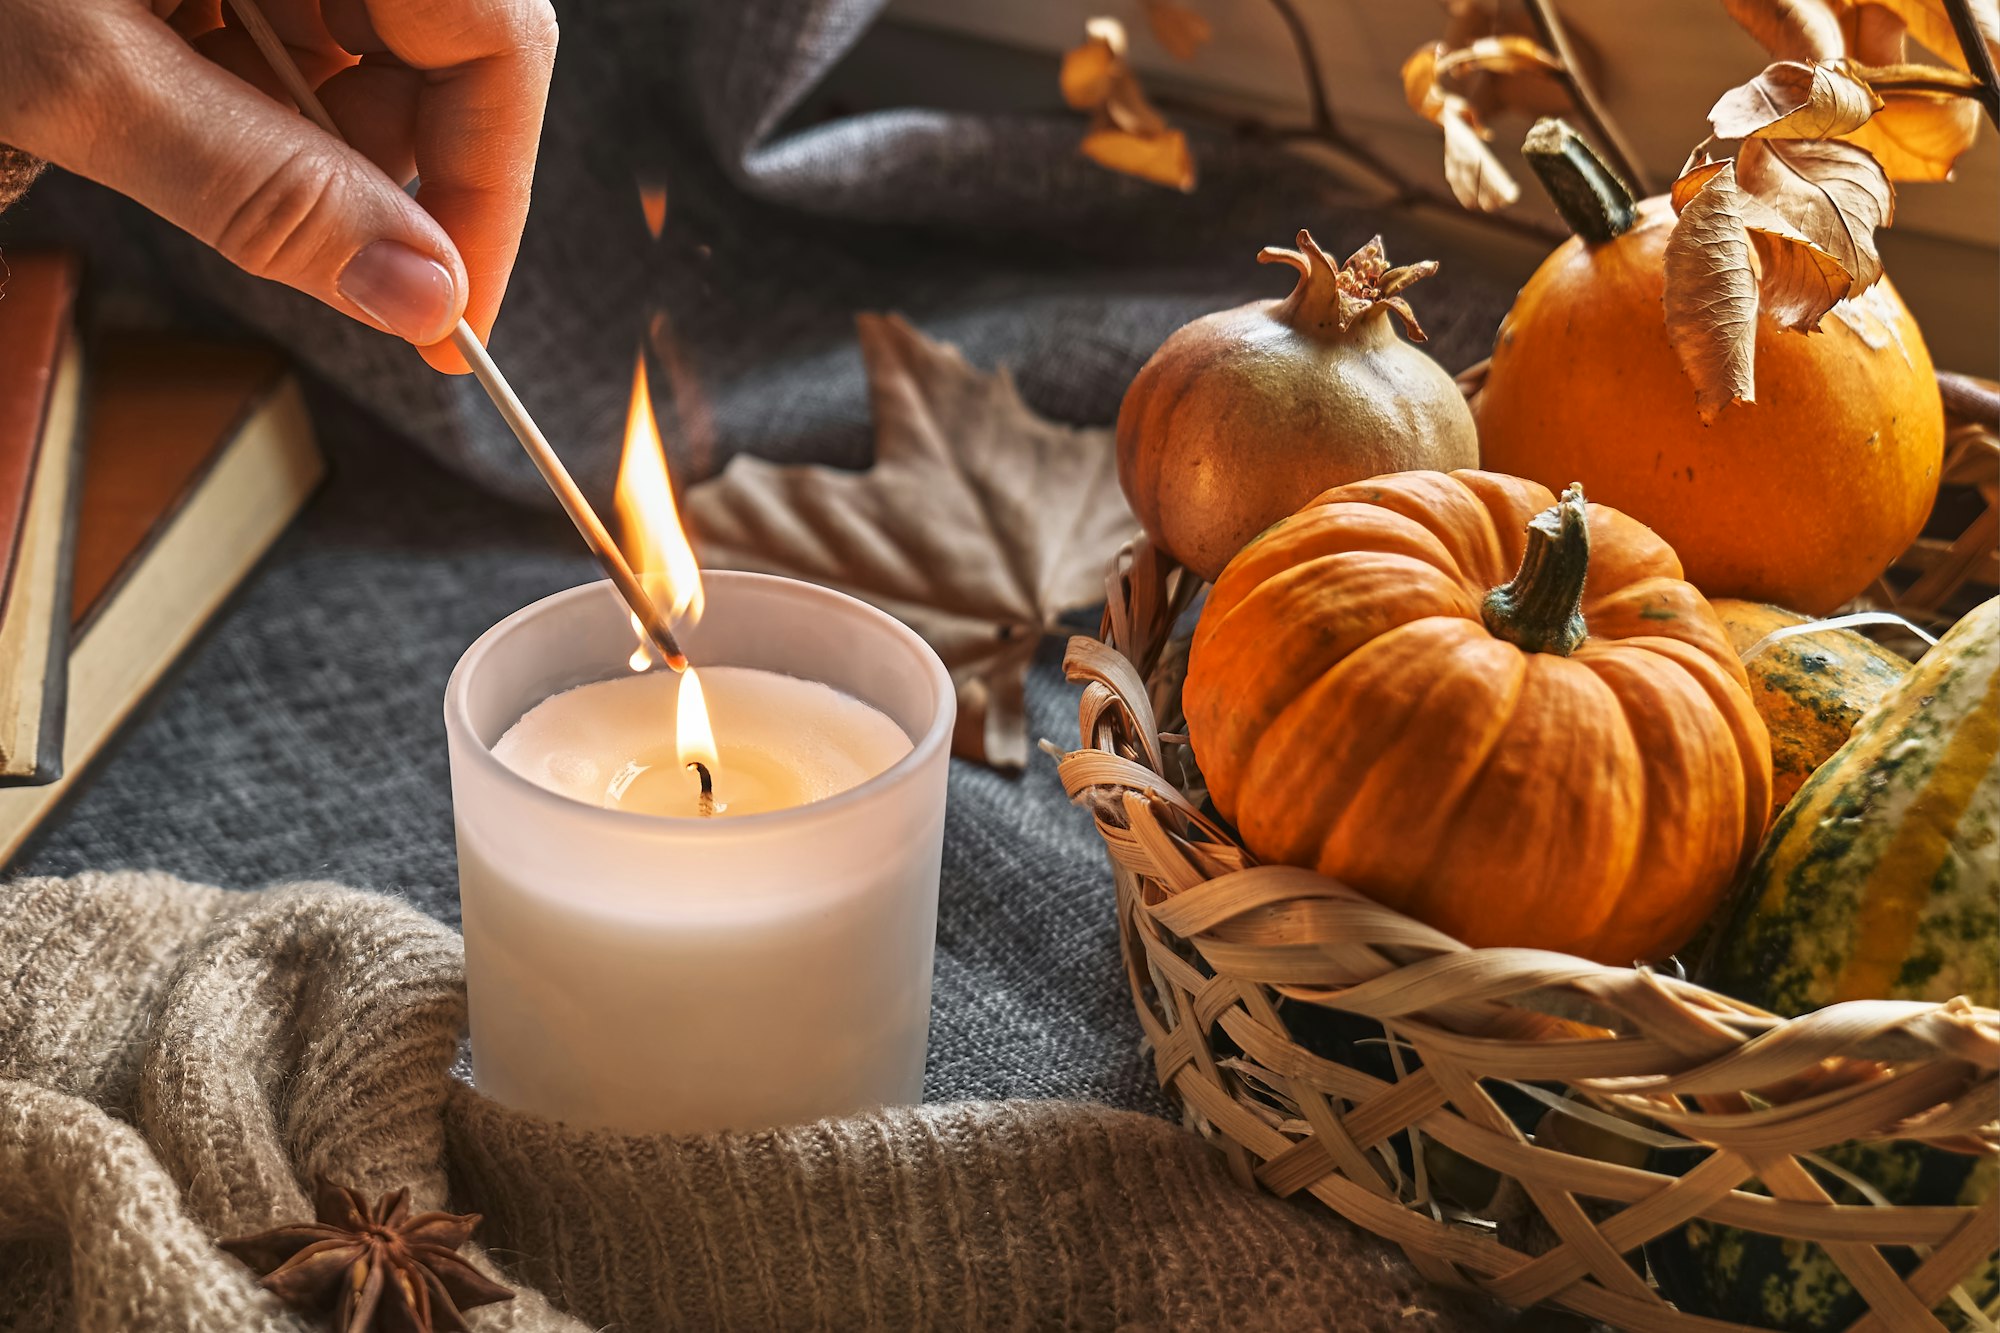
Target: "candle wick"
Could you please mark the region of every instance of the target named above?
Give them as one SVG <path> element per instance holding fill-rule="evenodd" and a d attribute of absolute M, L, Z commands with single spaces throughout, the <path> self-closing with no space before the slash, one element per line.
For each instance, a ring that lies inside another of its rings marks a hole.
<path fill-rule="evenodd" d="M 712 776 L 707 766 L 699 761 L 691 761 L 685 766 L 696 771 L 700 784 L 700 790 L 697 807 L 699 816 L 707 819 L 715 814 L 715 805 Z"/>

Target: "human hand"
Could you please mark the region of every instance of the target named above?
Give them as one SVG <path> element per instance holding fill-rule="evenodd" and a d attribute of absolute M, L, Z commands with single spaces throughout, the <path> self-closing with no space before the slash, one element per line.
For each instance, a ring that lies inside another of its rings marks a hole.
<path fill-rule="evenodd" d="M 422 348 L 433 366 L 458 373 L 468 367 L 445 339 L 462 316 L 485 338 L 504 295 L 524 221 L 558 30 L 549 0 L 261 0 L 260 5 L 348 142 L 334 140 L 293 108 L 275 74 L 220 0 L 0 0 L 0 140 L 118 190 L 202 240 L 248 272 L 285 283 Z M 414 201 L 400 186 L 415 177 L 422 179 Z"/>

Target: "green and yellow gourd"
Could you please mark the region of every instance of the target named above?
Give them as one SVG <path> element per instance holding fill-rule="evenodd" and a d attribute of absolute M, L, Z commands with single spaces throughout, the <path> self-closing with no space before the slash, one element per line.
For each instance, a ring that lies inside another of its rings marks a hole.
<path fill-rule="evenodd" d="M 1750 874 L 1736 918 L 1718 937 L 1699 974 L 1706 985 L 1784 1015 L 1798 1015 L 1835 1002 L 1871 998 L 1942 1001 L 1958 996 L 2000 1008 L 2000 598 L 1973 610 L 1861 721 L 1850 740 L 1809 779 L 1776 822 Z M 1685 1310 L 1786 1331 L 1843 1329 L 1866 1308 L 1844 1276 L 1820 1248 L 1697 1221 L 1649 1250 L 1666 1293 Z M 2000 1184 L 2000 1161 L 1902 1142 L 1845 1144 L 1821 1155 L 1871 1185 L 1893 1204 L 1978 1204 Z M 2000 1259 L 1990 1259 L 1963 1288 L 1990 1311 L 2000 1290 Z M 1854 1187 L 1821 1178 L 1840 1203 L 1868 1202 Z M 1969 1326 L 1949 1301 L 1936 1312 L 1949 1328 Z M 1917 1261 L 1909 1251 L 1890 1247 L 1882 1253 L 1904 1271 Z"/>
<path fill-rule="evenodd" d="M 1783 810 L 1814 770 L 1846 744 L 1858 722 L 1907 674 L 1910 663 L 1893 652 L 1847 629 L 1823 629 L 1785 637 L 1766 646 L 1744 663 L 1752 699 L 1770 734 L 1773 764 L 1773 811 Z M 1709 599 L 1739 655 L 1759 646 L 1772 632 L 1804 624 L 1808 617 L 1771 605 L 1732 599 Z"/>

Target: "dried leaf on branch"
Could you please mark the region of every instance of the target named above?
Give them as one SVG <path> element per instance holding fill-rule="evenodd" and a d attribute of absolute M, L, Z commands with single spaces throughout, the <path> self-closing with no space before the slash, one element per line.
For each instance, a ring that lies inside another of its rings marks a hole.
<path fill-rule="evenodd" d="M 1092 122 L 1080 146 L 1084 154 L 1108 169 L 1187 192 L 1195 187 L 1197 173 L 1184 133 L 1170 127 L 1146 96 L 1126 60 L 1127 38 L 1123 25 L 1114 19 L 1101 17 L 1086 21 L 1086 42 L 1064 54 L 1059 82 L 1066 102 L 1074 109 L 1091 112 Z"/>
<path fill-rule="evenodd" d="M 705 563 L 798 577 L 847 591 L 897 616 L 922 634 L 942 656 L 957 687 L 959 713 L 953 752 L 1009 771 L 1023 767 L 1029 752 L 1024 709 L 1025 673 L 1044 635 L 1058 631 L 1059 615 L 1102 599 L 1102 570 L 1137 528 L 1118 485 L 1112 431 L 1069 427 L 1040 418 L 1024 404 L 1007 372 L 977 372 L 954 347 L 932 342 L 899 316 L 862 315 L 856 318 L 875 422 L 877 458 L 865 473 L 811 465 L 780 465 L 738 455 L 719 477 L 689 489 L 685 506 Z"/>
<path fill-rule="evenodd" d="M 1201 47 L 1211 41 L 1213 30 L 1208 20 L 1195 10 L 1175 0 L 1144 0 L 1144 12 L 1149 25 L 1159 43 L 1175 58 L 1184 61 L 1193 59 Z"/>
<path fill-rule="evenodd" d="M 1501 75 L 1534 74 L 1552 74 L 1560 71 L 1560 64 L 1553 55 L 1524 35 L 1502 34 L 1478 37 L 1460 48 L 1446 50 L 1437 58 L 1437 72 L 1440 79 L 1455 79 L 1470 71 Z"/>
<path fill-rule="evenodd" d="M 1446 0 L 1447 19 L 1442 40 L 1449 54 L 1440 64 L 1440 75 L 1484 117 L 1510 112 L 1536 117 L 1575 114 L 1571 94 L 1562 81 L 1562 57 L 1545 47 L 1532 17 L 1521 0 Z"/>
<path fill-rule="evenodd" d="M 1901 64 L 1907 59 L 1906 26 L 1899 16 L 1877 4 L 1867 3 L 1850 6 L 1839 14 L 1839 21 L 1848 57 L 1864 65 L 1888 66 Z"/>
<path fill-rule="evenodd" d="M 1744 144 L 1736 160 L 1738 184 L 1821 251 L 1833 257 L 1847 273 L 1850 282 L 1841 297 L 1857 294 L 1879 279 L 1883 271 L 1874 233 L 1893 219 L 1894 191 L 1877 161 L 1864 150 L 1842 140 L 1752 140 Z M 1785 326 L 1804 329 L 1816 326 L 1818 317 L 1779 319 Z"/>
<path fill-rule="evenodd" d="M 1936 182 L 1950 179 L 1957 160 L 1975 144 L 1982 121 L 1982 108 L 1971 97 L 1918 90 L 1900 90 L 1874 83 L 1884 105 L 1868 122 L 1843 137 L 1872 153 L 1891 181 Z"/>
<path fill-rule="evenodd" d="M 1731 14 L 1780 61 L 1718 102 L 1710 116 L 1718 138 L 1746 137 L 1769 107 L 1784 107 L 1789 114 L 1780 137 L 1842 138 L 1871 152 L 1891 181 L 1947 180 L 1957 159 L 1970 148 L 1979 130 L 1978 81 L 1970 75 L 1942 0 L 1724 0 Z M 2000 55 L 2000 0 L 1972 0 L 1975 21 L 1991 49 Z M 1907 36 L 1951 62 L 1951 67 L 1909 62 Z M 1873 104 L 1873 115 L 1861 115 L 1863 101 Z"/>
<path fill-rule="evenodd" d="M 1868 0 L 1859 5 L 1843 0 L 1723 0 L 1733 17 L 1780 62 L 1726 95 L 1710 115 L 1721 139 L 1742 135 L 1742 113 L 1755 107 L 1759 92 L 1777 90 L 1800 101 L 1799 117 L 1824 116 L 1827 123 L 1855 120 L 1849 127 L 1787 130 L 1790 138 L 1842 138 L 1871 152 L 1891 180 L 1948 180 L 1957 161 L 1978 137 L 1980 84 L 1969 73 L 1943 0 Z M 1972 17 L 1995 59 L 2000 61 L 2000 0 L 1972 0 Z M 1907 55 L 1911 36 L 1951 65 L 1913 63 Z M 1873 116 L 1859 116 L 1856 83 L 1876 105 Z M 1800 97 L 1807 67 L 1824 86 Z"/>
<path fill-rule="evenodd" d="M 1846 51 L 1838 9 L 1826 0 L 1723 0 L 1725 10 L 1770 54 L 1780 60 L 1808 62 L 1840 59 Z"/>
<path fill-rule="evenodd" d="M 1669 338 L 1695 386 L 1697 406 L 1704 421 L 1711 421 L 1729 403 L 1754 400 L 1755 333 L 1760 301 L 1750 231 L 1745 215 L 1748 202 L 1736 183 L 1734 162 L 1704 164 L 1699 182 L 1682 203 L 1678 183 L 1675 203 L 1681 212 L 1665 252 L 1665 317 Z"/>
<path fill-rule="evenodd" d="M 1876 232 L 1894 220 L 1894 180 L 1942 181 L 1979 133 L 1978 82 L 1959 69 L 1908 62 L 1906 36 L 1964 65 L 1941 0 L 1724 0 L 1729 12 L 1779 60 L 1723 96 L 1709 113 L 1714 137 L 1697 149 L 1673 190 L 1677 222 L 1665 292 L 1670 332 L 1706 416 L 1755 395 L 1752 373 L 1756 319 L 1742 320 L 1746 300 L 1781 328 L 1810 333 L 1842 302 L 1859 299 L 1882 275 Z M 1989 36 L 1997 29 L 1994 0 L 1978 0 L 1976 18 Z"/>
<path fill-rule="evenodd" d="M 1711 125 L 1718 139 L 1766 138 L 1819 139 L 1843 136 L 1864 125 L 1882 104 L 1871 88 L 1839 65 L 1825 62 L 1780 61 L 1771 65 L 1752 80 L 1725 93 L 1708 113 Z"/>
<path fill-rule="evenodd" d="M 1908 35 L 1925 48 L 1961 71 L 1969 69 L 1968 63 L 1961 49 L 1944 0 L 1871 0 L 1865 8 L 1881 8 L 1899 18 L 1906 27 Z M 1968 0 L 1975 26 L 1996 63 L 2000 65 L 2000 4 L 1993 0 Z"/>
<path fill-rule="evenodd" d="M 1407 101 L 1416 112 L 1441 127 L 1444 139 L 1446 180 L 1461 206 L 1480 212 L 1497 212 L 1519 199 L 1520 188 L 1490 146 L 1492 134 L 1469 99 L 1455 88 L 1455 82 L 1483 69 L 1494 68 L 1518 77 L 1528 66 L 1520 52 L 1496 45 L 1481 59 L 1470 56 L 1470 48 L 1454 52 L 1440 42 L 1416 51 L 1403 65 L 1402 78 Z"/>
<path fill-rule="evenodd" d="M 1668 250 L 1664 294 L 1670 338 L 1695 387 L 1698 405 L 1706 421 L 1732 402 L 1754 400 L 1754 341 L 1758 311 L 1782 328 L 1800 332 L 1812 331 L 1839 302 L 1863 292 L 1882 275 L 1874 233 L 1891 219 L 1894 191 L 1869 153 L 1841 140 L 1751 139 L 1744 140 L 1734 160 L 1710 161 L 1701 153 L 1672 189 L 1679 216 Z"/>

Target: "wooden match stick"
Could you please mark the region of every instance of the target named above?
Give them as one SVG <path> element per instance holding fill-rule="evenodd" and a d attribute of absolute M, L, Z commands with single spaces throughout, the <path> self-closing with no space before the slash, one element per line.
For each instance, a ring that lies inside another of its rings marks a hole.
<path fill-rule="evenodd" d="M 688 664 L 669 622 L 620 551 L 612 537 L 473 330 L 462 318 L 449 336 L 452 343 L 466 359 L 475 376 L 630 609 L 641 630 L 665 663 L 676 671 L 686 671 Z M 325 132 L 345 142 L 341 132 L 292 59 L 283 42 L 254 0 L 227 0 L 231 8 L 301 111 Z"/>

